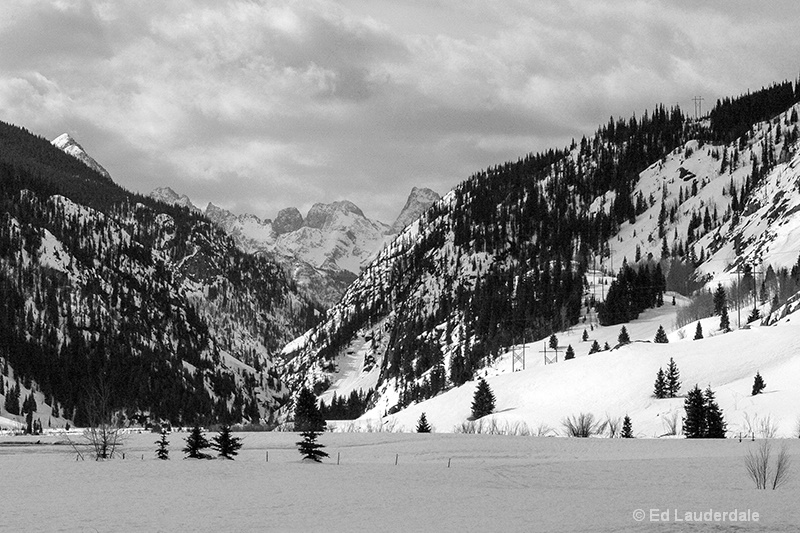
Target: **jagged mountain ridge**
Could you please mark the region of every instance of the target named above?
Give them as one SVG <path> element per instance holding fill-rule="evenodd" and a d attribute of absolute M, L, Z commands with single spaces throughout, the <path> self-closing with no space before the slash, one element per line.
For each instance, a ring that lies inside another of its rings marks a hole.
<path fill-rule="evenodd" d="M 393 236 L 394 227 L 402 229 L 408 222 L 417 218 L 439 197 L 434 191 L 415 187 L 393 225 L 389 226 L 379 221 L 368 218 L 358 206 L 346 200 L 329 203 L 315 203 L 304 218 L 296 208 L 287 208 L 280 211 L 274 221 L 249 214 L 238 215 L 209 203 L 204 214 L 233 237 L 241 249 L 249 253 L 266 253 L 284 265 L 292 277 L 307 294 L 328 307 L 336 303 L 361 270 Z M 188 197 L 176 193 L 167 187 L 154 190 L 151 197 L 173 204 L 194 208 Z"/>
<path fill-rule="evenodd" d="M 133 416 L 182 423 L 247 420 L 255 422 L 269 417 L 288 393 L 277 375 L 272 357 L 280 346 L 313 323 L 317 310 L 297 289 L 278 264 L 240 251 L 231 238 L 199 214 L 125 191 L 91 167 L 23 129 L 0 123 L 0 218 L 0 282 L 4 296 L 0 305 L 0 316 L 4 325 L 0 341 L 4 385 L 20 385 L 23 397 L 33 395 L 39 407 L 37 417 L 48 416 L 57 423 L 87 421 L 90 391 L 106 386 L 112 391 L 112 407 Z M 19 416 L 11 401 L 7 410 L 4 393 L 3 413 Z"/>
<path fill-rule="evenodd" d="M 371 402 L 390 412 L 470 379 L 507 347 L 524 339 L 542 338 L 574 323 L 586 309 L 582 306 L 584 273 L 590 263 L 611 272 L 622 265 L 624 256 L 633 263 L 636 243 L 642 258 L 660 259 L 661 240 L 636 224 L 658 219 L 658 202 L 649 198 L 654 178 L 660 192 L 665 181 L 667 207 L 684 208 L 679 220 L 668 221 L 663 230 L 671 236 L 677 232 L 670 281 L 682 290 L 699 286 L 706 280 L 693 279 L 695 247 L 686 248 L 686 235 L 691 224 L 694 242 L 716 238 L 692 222 L 691 211 L 704 206 L 696 194 L 688 195 L 695 204 L 685 204 L 678 180 L 690 187 L 698 175 L 686 168 L 692 152 L 714 156 L 746 122 L 750 126 L 736 142 L 759 150 L 758 123 L 766 119 L 782 122 L 787 143 L 766 142 L 767 175 L 776 176 L 773 161 L 791 161 L 797 148 L 797 127 L 793 109 L 786 110 L 800 98 L 797 85 L 785 82 L 745 97 L 718 103 L 708 120 L 697 122 L 685 118 L 678 109 L 656 111 L 628 121 L 612 121 L 595 135 L 562 151 L 551 151 L 487 170 L 467 180 L 434 205 L 422 220 L 410 226 L 371 263 L 322 323 L 283 349 L 286 357 L 294 357 L 282 371 L 295 388 L 304 382 L 320 392 L 345 382 L 377 390 Z M 740 196 L 737 209 L 748 206 L 758 190 L 755 183 L 743 193 L 740 181 L 747 170 L 742 162 L 734 181 Z M 788 203 L 779 210 L 784 217 L 794 214 Z M 695 186 L 708 185 L 709 176 L 701 175 Z M 560 295 L 562 300 L 549 305 L 550 298 Z M 664 167 L 670 173 L 653 178 Z M 356 373 L 371 379 L 354 379 Z M 725 238 L 719 230 L 716 239 Z"/>
<path fill-rule="evenodd" d="M 77 159 L 93 170 L 97 172 L 109 181 L 112 181 L 111 174 L 104 168 L 84 150 L 82 146 L 75 141 L 69 134 L 65 133 L 51 141 L 53 145 Z"/>

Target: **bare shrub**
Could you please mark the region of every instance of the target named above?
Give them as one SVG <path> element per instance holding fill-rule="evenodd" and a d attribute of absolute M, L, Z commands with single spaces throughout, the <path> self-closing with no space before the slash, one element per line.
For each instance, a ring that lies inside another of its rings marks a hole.
<path fill-rule="evenodd" d="M 604 422 L 596 421 L 594 415 L 590 413 L 581 413 L 579 415 L 565 418 L 562 422 L 566 435 L 570 437 L 586 438 L 594 435 L 603 433 L 606 429 L 607 421 Z"/>
<path fill-rule="evenodd" d="M 690 304 L 679 309 L 676 316 L 675 329 L 679 329 L 698 320 L 712 316 L 714 313 L 713 295 L 709 292 L 705 291 L 700 291 L 691 297 Z"/>
<path fill-rule="evenodd" d="M 775 490 L 787 482 L 789 477 L 791 463 L 786 445 L 781 446 L 773 466 L 771 461 L 772 447 L 770 441 L 764 440 L 757 445 L 755 449 L 751 448 L 745 457 L 745 467 L 749 477 L 755 484 L 757 489 L 766 489 L 770 487 Z"/>
<path fill-rule="evenodd" d="M 611 417 L 607 415 L 607 418 L 605 423 L 606 425 L 608 436 L 610 438 L 614 438 L 618 437 L 621 429 L 622 419 L 617 417 Z"/>
<path fill-rule="evenodd" d="M 89 425 L 84 431 L 84 438 L 94 451 L 95 460 L 112 459 L 117 450 L 123 443 L 123 418 L 121 412 L 115 412 L 112 406 L 112 392 L 108 384 L 101 380 L 99 384 L 87 390 L 85 396 L 85 408 Z"/>
<path fill-rule="evenodd" d="M 777 423 L 772 420 L 770 415 L 763 417 L 759 417 L 756 413 L 751 417 L 748 413 L 744 413 L 744 421 L 743 426 L 745 430 L 745 435 L 754 438 L 772 439 L 777 435 L 778 429 Z"/>
<path fill-rule="evenodd" d="M 481 419 L 463 422 L 454 426 L 453 433 L 464 434 L 481 434 L 511 436 L 531 436 L 532 432 L 525 422 L 507 422 L 501 423 L 493 418 L 481 418 Z"/>
<path fill-rule="evenodd" d="M 680 422 L 680 415 L 678 411 L 671 411 L 662 417 L 662 423 L 665 431 L 664 436 L 675 436 L 679 435 L 682 429 Z"/>
<path fill-rule="evenodd" d="M 548 425 L 544 423 L 540 423 L 533 431 L 533 436 L 540 437 L 548 437 L 555 436 L 556 432 L 553 428 Z"/>

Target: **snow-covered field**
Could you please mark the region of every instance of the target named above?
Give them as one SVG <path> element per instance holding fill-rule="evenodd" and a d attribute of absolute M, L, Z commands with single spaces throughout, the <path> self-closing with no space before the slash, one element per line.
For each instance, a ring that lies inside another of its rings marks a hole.
<path fill-rule="evenodd" d="M 108 532 L 113 531 L 328 531 L 339 532 L 366 531 L 529 531 L 533 532 L 606 531 L 796 531 L 800 518 L 800 440 L 773 441 L 774 448 L 787 444 L 796 467 L 787 485 L 775 491 L 756 490 L 745 472 L 744 455 L 759 441 L 659 439 L 578 439 L 439 434 L 325 433 L 320 439 L 332 457 L 321 464 L 302 463 L 294 445 L 299 436 L 289 433 L 245 433 L 243 449 L 236 461 L 181 461 L 184 432 L 171 435 L 171 461 L 158 461 L 154 455 L 156 434 L 131 435 L 124 446 L 125 458 L 102 462 L 78 461 L 70 445 L 57 445 L 58 437 L 43 437 L 41 445 L 27 445 L 40 437 L 0 437 L 0 468 L 4 475 L 0 500 L 0 531 Z M 759 521 L 740 522 L 705 520 L 707 511 L 730 512 L 735 510 Z M 697 512 L 701 522 L 676 521 Z M 644 510 L 644 520 L 636 521 L 633 513 Z"/>

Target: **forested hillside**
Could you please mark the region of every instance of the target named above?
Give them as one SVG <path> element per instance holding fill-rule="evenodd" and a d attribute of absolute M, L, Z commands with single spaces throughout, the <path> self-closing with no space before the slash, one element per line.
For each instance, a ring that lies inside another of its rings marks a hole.
<path fill-rule="evenodd" d="M 328 312 L 326 320 L 283 350 L 294 358 L 285 369 L 287 378 L 314 384 L 318 393 L 327 389 L 346 355 L 365 352 L 363 373 L 380 366 L 374 385 L 378 395 L 396 397 L 395 409 L 471 379 L 505 347 L 551 334 L 578 322 L 592 304 L 585 296 L 585 274 L 590 266 L 609 269 L 610 241 L 657 202 L 636 189 L 641 173 L 692 141 L 698 146 L 740 137 L 751 126 L 786 110 L 800 98 L 798 85 L 786 82 L 718 103 L 707 119 L 691 120 L 678 108 L 659 107 L 626 120 L 611 119 L 593 135 L 564 149 L 535 154 L 476 173 L 456 187 L 387 247 L 353 284 L 340 303 Z M 622 294 L 626 302 L 604 310 L 608 324 L 628 320 L 646 307 L 661 304 L 668 282 L 687 290 L 694 289 L 696 260 L 685 243 L 674 255 L 637 257 L 637 270 L 622 270 L 620 281 L 637 291 L 637 301 L 625 296 L 625 287 L 616 287 L 609 295 Z M 737 192 L 741 209 L 751 188 Z M 788 141 L 796 142 L 797 127 L 785 132 Z M 767 158 L 757 172 L 765 172 L 771 160 Z"/>
<path fill-rule="evenodd" d="M 222 231 L 200 215 L 128 192 L 44 140 L 12 125 L 0 123 L 0 352 L 5 413 L 17 416 L 36 408 L 35 418 L 86 423 L 88 403 L 97 390 L 110 391 L 110 407 L 132 418 L 179 423 L 247 420 L 256 422 L 268 416 L 288 392 L 277 375 L 271 356 L 286 342 L 313 324 L 318 311 L 300 295 L 281 269 L 269 260 L 242 253 Z"/>

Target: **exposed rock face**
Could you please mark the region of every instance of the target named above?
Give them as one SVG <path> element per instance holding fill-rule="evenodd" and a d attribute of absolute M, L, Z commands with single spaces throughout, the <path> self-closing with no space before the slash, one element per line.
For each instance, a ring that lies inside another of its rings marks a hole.
<path fill-rule="evenodd" d="M 413 187 L 405 205 L 395 221 L 392 225 L 389 231 L 390 234 L 398 234 L 409 224 L 421 216 L 430 206 L 441 198 L 439 194 L 430 189 Z"/>
<path fill-rule="evenodd" d="M 273 229 L 276 234 L 280 235 L 298 230 L 303 226 L 304 220 L 299 210 L 294 207 L 290 207 L 281 210 L 273 223 Z"/>
<path fill-rule="evenodd" d="M 178 194 L 169 187 L 160 187 L 153 191 L 149 196 L 165 203 L 187 208 L 192 211 L 197 212 L 201 211 L 191 202 L 188 196 Z"/>
<path fill-rule="evenodd" d="M 79 160 L 89 167 L 96 171 L 111 182 L 112 180 L 111 176 L 108 171 L 93 159 L 69 134 L 65 133 L 50 142 L 51 144 Z"/>

